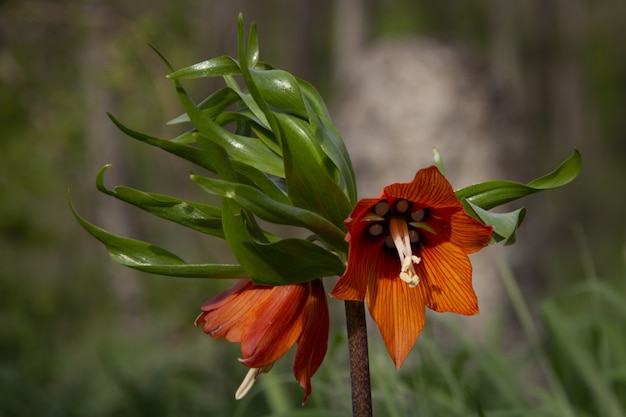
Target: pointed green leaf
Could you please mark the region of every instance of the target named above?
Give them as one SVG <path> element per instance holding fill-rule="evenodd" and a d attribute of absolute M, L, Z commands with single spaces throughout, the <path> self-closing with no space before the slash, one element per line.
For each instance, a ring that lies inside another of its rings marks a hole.
<path fill-rule="evenodd" d="M 104 185 L 104 174 L 111 164 L 104 166 L 98 173 L 96 181 L 96 185 L 99 190 L 104 193 L 115 197 L 119 199 L 157 216 L 195 230 L 214 236 L 224 238 L 221 220 L 221 210 L 216 207 L 184 200 L 162 194 L 150 193 L 128 187 L 121 186 L 117 186 L 112 190 L 107 189 Z"/>
<path fill-rule="evenodd" d="M 258 120 L 259 122 L 264 128 L 269 129 L 270 124 L 265 113 L 257 103 L 253 97 L 249 92 L 245 92 L 241 90 L 233 77 L 229 76 L 224 76 L 224 79 L 228 87 L 232 89 L 240 98 L 245 105 Z"/>
<path fill-rule="evenodd" d="M 241 73 L 238 62 L 231 57 L 227 56 L 219 56 L 175 71 L 167 75 L 167 78 L 174 80 L 175 79 L 192 79 L 197 78 L 230 75 L 236 75 Z"/>
<path fill-rule="evenodd" d="M 265 146 L 259 139 L 237 135 L 230 132 L 213 122 L 205 121 L 205 125 L 202 129 L 199 127 L 202 133 L 197 134 L 205 139 L 213 142 L 225 149 L 231 159 L 238 161 L 251 166 L 261 171 L 275 176 L 282 177 L 285 175 L 282 159 Z"/>
<path fill-rule="evenodd" d="M 198 105 L 204 116 L 210 119 L 214 118 L 227 108 L 237 102 L 240 98 L 238 94 L 230 88 L 223 88 L 212 94 Z M 190 122 L 189 116 L 185 113 L 167 122 L 168 125 L 172 125 L 181 123 Z"/>
<path fill-rule="evenodd" d="M 214 171 L 210 157 L 204 152 L 196 147 L 189 146 L 158 138 L 135 131 L 127 127 L 120 122 L 112 115 L 107 113 L 109 117 L 117 127 L 129 136 L 143 142 L 162 149 L 198 165 L 211 171 Z"/>
<path fill-rule="evenodd" d="M 343 222 L 348 216 L 352 207 L 346 195 L 337 183 L 328 176 L 327 168 L 329 163 L 310 129 L 309 125 L 301 119 L 284 114 L 276 114 L 276 119 L 279 123 L 282 131 L 283 140 L 282 144 L 288 195 L 296 206 L 313 211 L 328 219 L 339 228 L 343 228 Z"/>
<path fill-rule="evenodd" d="M 292 204 L 283 186 L 284 183 L 282 178 L 278 177 L 269 176 L 255 168 L 237 161 L 233 161 L 232 166 L 237 173 L 241 183 L 247 184 L 259 189 L 271 199 L 279 203 L 288 204 Z"/>
<path fill-rule="evenodd" d="M 334 164 L 337 168 L 341 177 L 340 185 L 345 188 L 347 196 L 351 206 L 355 205 L 357 201 L 357 192 L 355 175 L 350 156 L 344 142 L 336 128 L 332 123 L 324 102 L 314 86 L 300 79 L 297 79 L 304 94 L 309 114 L 309 122 L 313 127 L 314 134 L 319 140 L 320 146 L 327 156 Z"/>
<path fill-rule="evenodd" d="M 500 180 L 486 182 L 469 186 L 454 192 L 459 199 L 466 199 L 472 203 L 484 209 L 488 210 L 492 208 L 543 190 L 557 188 L 566 185 L 578 176 L 582 167 L 582 160 L 579 151 L 575 150 L 573 155 L 565 161 L 554 171 L 546 175 L 536 179 L 525 185 L 516 182 Z"/>
<path fill-rule="evenodd" d="M 176 255 L 158 246 L 142 241 L 114 235 L 88 222 L 79 215 L 70 202 L 70 207 L 76 219 L 87 232 L 104 244 L 112 259 L 122 265 L 146 272 L 160 275 L 199 278 L 246 278 L 245 270 L 239 265 L 209 264 L 188 264 Z"/>
<path fill-rule="evenodd" d="M 439 151 L 436 147 L 433 147 L 433 157 L 435 166 L 436 166 L 441 174 L 445 176 L 445 169 L 442 157 Z"/>
<path fill-rule="evenodd" d="M 527 210 L 523 208 L 507 213 L 494 213 L 487 211 L 476 205 L 466 201 L 468 205 L 465 205 L 466 211 L 472 216 L 486 224 L 494 227 L 494 233 L 492 239 L 492 244 L 504 240 L 504 245 L 510 245 L 516 242 L 516 232 L 523 221 Z"/>
<path fill-rule="evenodd" d="M 309 117 L 298 82 L 294 76 L 287 72 L 282 70 L 254 70 L 250 69 L 250 74 L 259 92 L 267 103 L 274 108 L 290 113 L 306 120 Z"/>
<path fill-rule="evenodd" d="M 259 44 L 258 40 L 257 27 L 255 21 L 251 25 L 248 41 L 248 48 L 247 63 L 250 68 L 254 68 L 257 64 L 259 59 Z"/>

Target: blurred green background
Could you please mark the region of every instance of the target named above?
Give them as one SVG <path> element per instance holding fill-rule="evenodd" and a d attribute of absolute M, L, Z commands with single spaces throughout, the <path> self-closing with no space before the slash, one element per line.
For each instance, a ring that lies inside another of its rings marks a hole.
<path fill-rule="evenodd" d="M 160 244 L 191 262 L 229 261 L 221 243 L 163 223 L 96 192 L 94 175 L 107 162 L 115 165 L 107 174 L 108 186 L 120 184 L 201 201 L 207 197 L 187 179 L 192 166 L 130 140 L 112 126 L 105 113 L 110 112 L 132 128 L 166 138 L 180 132 L 164 123 L 181 112 L 164 67 L 148 45 L 154 45 L 178 68 L 218 55 L 236 55 L 236 16 L 243 11 L 245 21 L 258 23 L 262 59 L 313 83 L 332 104 L 340 41 L 351 33 L 341 22 L 362 13 L 367 41 L 400 33 L 427 36 L 468 47 L 481 57 L 492 76 L 507 88 L 522 110 L 537 155 L 526 162 L 536 175 L 544 174 L 578 147 L 584 158 L 583 175 L 568 187 L 536 198 L 543 199 L 545 212 L 532 212 L 549 231 L 537 263 L 542 293 L 520 294 L 505 265 L 499 265 L 513 303 L 514 320 L 522 335 L 512 346 L 499 343 L 508 323 L 495 324 L 481 348 L 443 318 L 435 318 L 432 326 L 453 335 L 443 350 L 425 333 L 401 372 L 396 372 L 380 345 L 378 333 L 371 332 L 375 411 L 380 415 L 472 415 L 511 416 L 535 415 L 626 416 L 626 377 L 626 247 L 623 214 L 626 209 L 626 3 L 622 0 L 482 0 L 414 1 L 410 0 L 328 1 L 217 1 L 213 0 L 63 1 L 3 0 L 0 9 L 0 416 L 122 416 L 293 415 L 348 415 L 350 410 L 345 339 L 341 316 L 335 315 L 328 356 L 312 383 L 314 392 L 305 409 L 298 408 L 302 392 L 293 378 L 290 359 L 281 361 L 242 402 L 234 402 L 233 393 L 246 371 L 236 362 L 239 347 L 211 339 L 192 324 L 202 302 L 231 283 L 149 276 L 113 264 L 102 247 L 76 224 L 68 208 L 67 191 L 81 214 L 107 230 Z M 196 81 L 192 90 L 202 99 L 214 86 L 211 80 Z M 341 312 L 341 304 L 331 300 L 331 307 Z"/>

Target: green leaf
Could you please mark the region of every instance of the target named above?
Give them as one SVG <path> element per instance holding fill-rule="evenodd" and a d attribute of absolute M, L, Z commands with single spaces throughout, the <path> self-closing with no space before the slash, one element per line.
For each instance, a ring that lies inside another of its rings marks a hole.
<path fill-rule="evenodd" d="M 215 123 L 207 121 L 203 121 L 204 127 L 198 129 L 203 133 L 198 133 L 205 139 L 214 142 L 225 150 L 231 159 L 238 161 L 251 166 L 263 172 L 280 177 L 284 177 L 285 175 L 282 159 L 276 154 L 266 147 L 259 139 L 236 135 L 226 130 Z"/>
<path fill-rule="evenodd" d="M 333 254 L 309 241 L 298 239 L 286 239 L 273 242 L 259 240 L 259 236 L 252 237 L 249 227 L 253 228 L 252 221 L 246 217 L 245 213 L 233 199 L 223 199 L 223 216 L 224 230 L 231 249 L 244 268 L 249 277 L 256 283 L 270 285 L 284 285 L 310 281 L 317 278 L 339 275 L 344 271 L 345 267 L 342 261 Z"/>
<path fill-rule="evenodd" d="M 99 172 L 97 176 L 96 183 L 97 188 L 102 192 L 120 199 L 154 215 L 192 229 L 214 236 L 224 238 L 221 219 L 221 210 L 216 207 L 180 199 L 162 194 L 150 193 L 123 186 L 117 186 L 112 190 L 107 189 L 104 185 L 104 174 L 111 164 L 104 166 Z"/>
<path fill-rule="evenodd" d="M 492 239 L 492 243 L 498 242 L 504 240 L 504 245 L 510 245 L 516 242 L 516 232 L 523 221 L 527 210 L 523 208 L 507 213 L 494 213 L 487 211 L 476 205 L 468 201 L 464 201 L 467 203 L 465 206 L 466 211 L 473 217 L 481 221 L 485 224 L 494 226 L 494 233 Z"/>
<path fill-rule="evenodd" d="M 445 176 L 445 169 L 443 161 L 441 154 L 437 148 L 433 146 L 433 157 L 435 166 L 436 166 L 441 174 Z"/>
<path fill-rule="evenodd" d="M 192 176 L 192 179 L 208 191 L 226 198 L 232 199 L 244 208 L 251 211 L 261 219 L 277 224 L 291 225 L 306 228 L 315 233 L 332 246 L 341 251 L 347 251 L 347 244 L 344 239 L 346 233 L 314 212 L 287 204 L 280 203 L 270 198 L 259 190 L 249 186 L 220 180 L 197 176 Z"/>
<path fill-rule="evenodd" d="M 178 256 L 158 246 L 142 241 L 114 235 L 88 222 L 77 213 L 70 200 L 70 207 L 76 219 L 84 229 L 99 241 L 104 244 L 112 259 L 122 265 L 153 274 L 182 277 L 203 278 L 246 278 L 245 270 L 239 265 L 211 264 L 187 264 Z"/>
<path fill-rule="evenodd" d="M 328 161 L 318 142 L 311 131 L 309 125 L 301 119 L 284 114 L 276 114 L 276 119 L 280 125 L 283 139 L 282 143 L 288 194 L 295 205 L 315 212 L 326 218 L 338 227 L 343 228 L 343 222 L 348 216 L 352 208 L 348 198 L 339 185 L 328 176 Z"/>
<path fill-rule="evenodd" d="M 579 151 L 575 149 L 574 154 L 560 165 L 557 169 L 550 173 L 534 180 L 525 185 L 517 182 L 500 180 L 486 182 L 469 186 L 455 192 L 458 199 L 466 199 L 472 203 L 486 210 L 526 196 L 541 191 L 560 187 L 569 183 L 577 177 L 582 167 L 582 160 Z"/>
<path fill-rule="evenodd" d="M 250 69 L 250 74 L 259 92 L 267 103 L 275 108 L 297 116 L 306 120 L 310 118 L 303 100 L 303 96 L 298 82 L 294 76 L 287 72 L 282 70 L 256 70 Z"/>
<path fill-rule="evenodd" d="M 237 102 L 240 98 L 238 94 L 230 88 L 226 87 L 218 90 L 200 103 L 198 106 L 201 109 L 204 116 L 210 119 L 214 118 L 227 108 Z M 189 116 L 185 113 L 167 122 L 168 125 L 172 125 L 186 122 L 190 122 Z"/>
<path fill-rule="evenodd" d="M 127 127 L 120 122 L 112 115 L 107 113 L 109 117 L 117 127 L 129 136 L 140 141 L 159 148 L 189 161 L 209 170 L 214 172 L 213 164 L 209 156 L 199 148 L 181 144 L 147 135 L 133 130 Z"/>
<path fill-rule="evenodd" d="M 232 89 L 239 96 L 242 101 L 251 112 L 258 120 L 260 125 L 267 129 L 270 129 L 270 124 L 265 113 L 257 103 L 253 97 L 249 92 L 245 92 L 241 90 L 236 82 L 233 77 L 229 76 L 224 76 L 224 79 L 228 87 Z"/>
<path fill-rule="evenodd" d="M 334 164 L 337 168 L 341 178 L 340 181 L 341 186 L 345 188 L 347 197 L 352 207 L 357 203 L 357 191 L 354 171 L 348 151 L 343 140 L 335 127 L 330 120 L 325 104 L 316 89 L 310 84 L 302 80 L 298 80 L 301 88 L 305 95 L 309 117 L 309 122 L 312 126 L 314 135 L 318 140 L 323 151 Z"/>
<path fill-rule="evenodd" d="M 174 80 L 181 79 L 192 79 L 197 78 L 230 75 L 237 75 L 241 73 L 239 66 L 236 60 L 228 56 L 219 56 L 175 71 L 167 75 L 167 78 Z"/>
<path fill-rule="evenodd" d="M 255 168 L 237 161 L 232 161 L 232 166 L 237 173 L 241 183 L 246 183 L 257 188 L 267 195 L 271 199 L 279 203 L 287 204 L 291 204 L 291 202 L 285 191 L 283 178 L 270 176 L 262 172 Z"/>

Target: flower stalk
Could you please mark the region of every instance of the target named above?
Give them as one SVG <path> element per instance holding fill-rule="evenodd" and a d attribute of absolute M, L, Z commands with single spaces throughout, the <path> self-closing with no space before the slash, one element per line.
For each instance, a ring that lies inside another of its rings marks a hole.
<path fill-rule="evenodd" d="M 366 324 L 364 302 L 348 300 L 345 303 L 345 309 L 347 326 L 350 368 L 352 400 L 353 417 L 372 417 L 372 406 L 370 376 L 368 352 L 367 329 Z"/>

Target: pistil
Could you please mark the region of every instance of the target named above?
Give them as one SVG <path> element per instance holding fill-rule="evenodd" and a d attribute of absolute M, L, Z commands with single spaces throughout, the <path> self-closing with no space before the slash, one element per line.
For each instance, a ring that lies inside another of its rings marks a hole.
<path fill-rule="evenodd" d="M 247 394 L 254 384 L 258 376 L 262 373 L 267 373 L 273 367 L 273 363 L 269 365 L 262 368 L 250 368 L 244 379 L 237 390 L 235 394 L 235 399 L 240 400 Z"/>
<path fill-rule="evenodd" d="M 419 279 L 414 266 L 422 260 L 413 254 L 411 246 L 411 241 L 417 241 L 416 237 L 411 238 L 406 221 L 399 218 L 392 218 L 390 221 L 390 233 L 396 248 L 402 266 L 399 277 L 412 288 L 418 285 Z"/>

